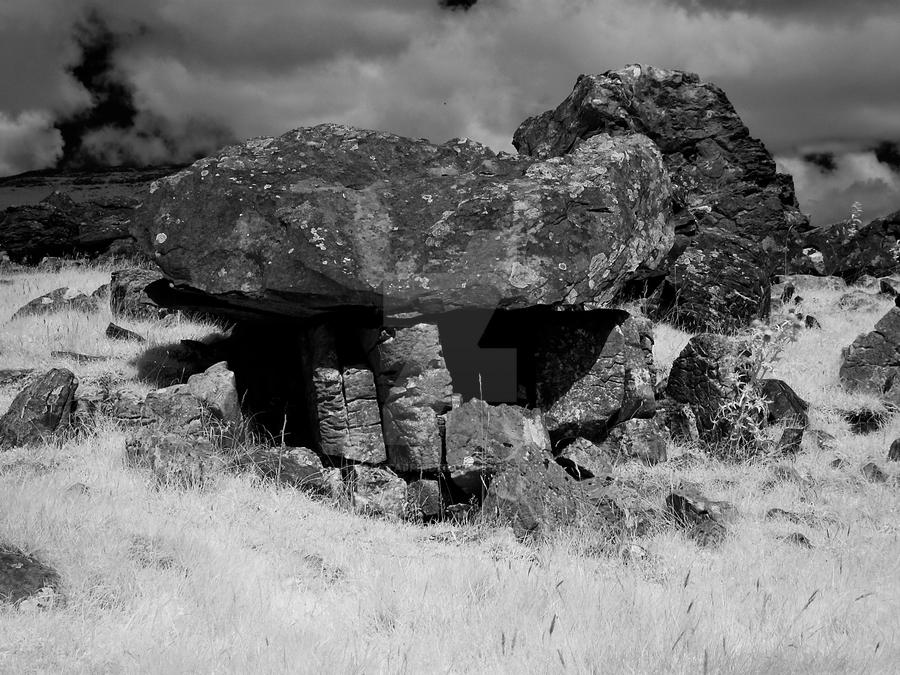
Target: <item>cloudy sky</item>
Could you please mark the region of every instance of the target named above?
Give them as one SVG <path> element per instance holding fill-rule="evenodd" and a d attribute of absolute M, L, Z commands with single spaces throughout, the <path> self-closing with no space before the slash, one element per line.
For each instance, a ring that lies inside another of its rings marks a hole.
<path fill-rule="evenodd" d="M 802 207 L 820 224 L 846 217 L 852 201 L 861 201 L 866 219 L 900 207 L 900 2 L 893 0 L 432 0 L 0 0 L 0 176 L 54 165 L 61 160 L 108 163 L 184 161 L 236 138 L 281 133 L 293 127 L 335 121 L 440 141 L 463 135 L 507 151 L 514 128 L 526 117 L 557 105 L 570 91 L 577 76 L 642 63 L 693 71 L 723 87 L 746 123 L 795 178 Z"/>

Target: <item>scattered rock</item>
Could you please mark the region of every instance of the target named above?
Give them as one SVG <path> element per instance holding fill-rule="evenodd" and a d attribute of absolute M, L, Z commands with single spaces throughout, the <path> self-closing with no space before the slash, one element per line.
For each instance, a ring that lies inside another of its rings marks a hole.
<path fill-rule="evenodd" d="M 408 517 L 420 521 L 428 521 L 443 516 L 444 504 L 440 484 L 437 480 L 420 479 L 411 482 L 407 485 L 406 500 L 406 509 Z"/>
<path fill-rule="evenodd" d="M 793 283 L 788 282 L 784 286 L 780 298 L 783 303 L 789 302 L 793 297 L 795 293 L 796 289 Z"/>
<path fill-rule="evenodd" d="M 794 455 L 800 452 L 804 433 L 804 428 L 785 428 L 775 448 L 775 452 L 784 455 Z"/>
<path fill-rule="evenodd" d="M 91 494 L 92 490 L 89 486 L 85 484 L 80 482 L 76 482 L 66 488 L 65 493 L 72 495 L 86 495 Z"/>
<path fill-rule="evenodd" d="M 68 426 L 75 403 L 75 392 L 79 383 L 71 371 L 63 369 L 51 369 L 25 387 L 14 399 L 5 415 L 0 420 L 0 444 L 15 447 L 38 442 L 47 437 Z"/>
<path fill-rule="evenodd" d="M 808 414 L 809 404 L 798 396 L 788 384 L 778 379 L 763 379 L 759 381 L 761 393 L 768 402 L 768 420 L 769 424 L 780 423 L 790 423 L 804 428 L 808 426 Z"/>
<path fill-rule="evenodd" d="M 848 311 L 867 311 L 875 308 L 878 303 L 876 297 L 868 293 L 861 291 L 852 291 L 841 296 L 838 301 L 839 308 Z"/>
<path fill-rule="evenodd" d="M 145 289 L 151 284 L 165 278 L 160 272 L 141 268 L 129 268 L 121 270 L 114 271 L 111 276 L 109 291 L 110 308 L 114 317 L 130 319 L 158 319 L 167 316 L 173 310 L 161 307 L 147 295 Z"/>
<path fill-rule="evenodd" d="M 27 369 L 0 369 L 0 386 L 5 386 L 19 382 L 31 376 L 35 371 L 29 368 Z"/>
<path fill-rule="evenodd" d="M 28 316 L 61 311 L 69 311 L 92 312 L 96 310 L 96 303 L 94 299 L 82 293 L 68 288 L 62 287 L 34 299 L 16 311 L 9 320 L 15 320 Z"/>
<path fill-rule="evenodd" d="M 837 439 L 831 434 L 823 430 L 817 429 L 809 431 L 818 448 L 821 450 L 832 450 L 836 448 L 837 444 Z"/>
<path fill-rule="evenodd" d="M 890 447 L 887 458 L 890 461 L 900 461 L 900 438 L 893 441 Z"/>
<path fill-rule="evenodd" d="M 108 361 L 110 357 L 99 355 L 92 355 L 69 351 L 54 350 L 50 352 L 51 357 L 70 360 L 80 364 L 96 363 L 101 362 Z"/>
<path fill-rule="evenodd" d="M 860 336 L 847 348 L 843 352 L 839 374 L 841 382 L 848 390 L 872 394 L 891 404 L 900 405 L 900 345 L 900 308 L 894 307 L 877 322 L 872 332 Z"/>
<path fill-rule="evenodd" d="M 541 462 L 544 456 L 550 458 L 550 439 L 539 410 L 529 410 L 516 406 L 503 404 L 492 406 L 478 399 L 473 399 L 446 414 L 446 462 L 452 482 L 467 494 L 482 495 L 493 474 L 499 472 L 504 466 L 517 460 L 532 457 L 535 462 Z"/>
<path fill-rule="evenodd" d="M 355 464 L 344 468 L 344 480 L 348 485 L 353 507 L 362 513 L 393 518 L 403 518 L 406 512 L 407 483 L 388 468 Z"/>
<path fill-rule="evenodd" d="M 770 472 L 774 478 L 780 481 L 789 482 L 802 486 L 807 486 L 810 482 L 800 475 L 798 471 L 792 466 L 784 464 L 777 464 L 770 467 Z"/>
<path fill-rule="evenodd" d="M 132 341 L 140 343 L 145 343 L 147 339 L 137 333 L 110 322 L 106 329 L 105 334 L 107 338 L 115 340 L 128 341 Z"/>
<path fill-rule="evenodd" d="M 806 315 L 804 320 L 804 324 L 807 329 L 821 329 L 822 327 L 820 323 L 817 318 L 811 315 Z"/>
<path fill-rule="evenodd" d="M 504 523 L 511 525 L 516 536 L 520 539 L 536 535 L 542 535 L 573 522 L 578 512 L 572 481 L 561 467 L 548 458 L 533 457 L 529 458 L 517 457 L 503 465 L 492 479 L 483 503 L 482 511 Z"/>
<path fill-rule="evenodd" d="M 672 364 L 666 394 L 677 402 L 689 405 L 696 418 L 699 432 L 702 438 L 715 440 L 717 414 L 724 404 L 736 396 L 740 387 L 740 365 L 739 348 L 733 340 L 719 334 L 703 333 L 692 338 Z"/>
<path fill-rule="evenodd" d="M 779 536 L 778 539 L 786 543 L 804 548 L 810 549 L 814 548 L 813 544 L 810 541 L 803 533 L 798 532 L 794 532 L 786 535 Z"/>
<path fill-rule="evenodd" d="M 831 468 L 839 470 L 849 467 L 851 463 L 844 458 L 838 457 L 831 460 L 830 464 Z"/>
<path fill-rule="evenodd" d="M 613 469 L 611 458 L 606 449 L 581 436 L 560 450 L 556 456 L 556 462 L 566 470 L 568 474 L 577 480 L 608 475 L 612 473 Z"/>
<path fill-rule="evenodd" d="M 0 543 L 0 603 L 17 605 L 22 609 L 21 603 L 30 599 L 39 598 L 44 601 L 52 601 L 50 605 L 61 603 L 64 599 L 60 592 L 61 582 L 59 574 L 51 567 L 35 558 L 17 549 Z M 37 603 L 37 607 L 45 603 Z"/>
<path fill-rule="evenodd" d="M 722 523 L 733 519 L 736 515 L 736 509 L 732 504 L 726 501 L 715 501 L 707 499 L 695 487 L 683 486 L 670 493 L 666 500 L 667 509 L 677 522 L 683 525 L 689 525 L 705 520 L 712 520 Z"/>
<path fill-rule="evenodd" d="M 670 435 L 673 440 L 685 443 L 699 443 L 700 437 L 696 417 L 690 405 L 665 398 L 660 404 L 659 416 L 661 421 L 669 430 Z"/>
<path fill-rule="evenodd" d="M 766 512 L 765 517 L 766 520 L 775 520 L 780 519 L 787 520 L 795 524 L 804 524 L 805 520 L 803 517 L 796 513 L 779 508 L 771 508 Z"/>
<path fill-rule="evenodd" d="M 126 442 L 126 458 L 130 465 L 151 470 L 159 484 L 163 485 L 187 488 L 200 487 L 225 470 L 227 462 L 208 439 L 197 436 L 189 436 L 152 430 L 143 430 Z"/>
<path fill-rule="evenodd" d="M 855 434 L 862 435 L 868 434 L 878 430 L 887 422 L 889 416 L 887 411 L 862 408 L 861 409 L 848 411 L 842 411 L 842 415 L 851 427 L 851 431 Z"/>
<path fill-rule="evenodd" d="M 321 460 L 313 451 L 300 447 L 271 447 L 258 446 L 251 449 L 243 456 L 239 458 L 238 466 L 251 468 L 262 477 L 278 483 L 317 494 L 326 494 L 328 490 Z"/>
<path fill-rule="evenodd" d="M 892 298 L 898 296 L 898 288 L 897 283 L 894 279 L 888 278 L 879 279 L 879 293 Z"/>
<path fill-rule="evenodd" d="M 727 537 L 728 532 L 726 527 L 722 523 L 712 520 L 699 520 L 691 526 L 688 531 L 688 536 L 698 544 L 696 545 L 706 548 L 714 548 L 719 546 L 724 542 Z"/>
<path fill-rule="evenodd" d="M 656 417 L 649 419 L 630 419 L 612 428 L 607 438 L 602 442 L 601 447 L 604 452 L 619 459 L 636 459 L 648 464 L 654 464 L 666 461 L 667 444 L 669 439 L 666 428 Z"/>
<path fill-rule="evenodd" d="M 877 465 L 873 462 L 868 462 L 861 467 L 861 472 L 867 481 L 875 483 L 883 483 L 887 482 L 888 478 L 887 474 Z"/>

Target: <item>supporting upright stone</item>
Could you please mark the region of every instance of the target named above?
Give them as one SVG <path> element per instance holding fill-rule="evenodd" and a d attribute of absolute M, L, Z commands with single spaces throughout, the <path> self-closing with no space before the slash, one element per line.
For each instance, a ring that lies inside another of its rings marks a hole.
<path fill-rule="evenodd" d="M 442 463 L 443 445 L 439 416 L 451 409 L 452 381 L 443 356 L 438 328 L 435 324 L 422 323 L 406 327 L 386 328 L 365 338 L 377 379 L 385 446 L 389 465 L 399 471 L 425 471 L 439 469 Z"/>
<path fill-rule="evenodd" d="M 304 361 L 309 372 L 310 400 L 314 405 L 310 412 L 313 425 L 318 431 L 318 443 L 323 454 L 348 460 L 376 464 L 384 462 L 386 458 L 384 442 L 381 432 L 374 378 L 371 372 L 361 366 L 343 367 L 339 362 L 333 331 L 325 326 L 318 326 L 308 333 L 305 348 Z"/>

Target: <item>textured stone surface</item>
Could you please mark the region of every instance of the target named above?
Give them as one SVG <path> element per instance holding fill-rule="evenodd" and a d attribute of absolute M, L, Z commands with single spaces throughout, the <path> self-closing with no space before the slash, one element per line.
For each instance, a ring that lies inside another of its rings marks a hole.
<path fill-rule="evenodd" d="M 512 526 L 517 537 L 522 538 L 550 532 L 555 529 L 570 524 L 578 514 L 578 506 L 572 480 L 563 469 L 548 457 L 539 453 L 519 456 L 502 466 L 492 479 L 482 506 L 484 513 Z"/>
<path fill-rule="evenodd" d="M 352 465 L 344 468 L 344 479 L 348 486 L 353 506 L 357 510 L 366 514 L 397 518 L 402 518 L 406 512 L 407 483 L 389 469 L 381 467 L 374 467 L 362 465 Z"/>
<path fill-rule="evenodd" d="M 735 397 L 739 386 L 737 348 L 733 340 L 721 335 L 705 333 L 692 338 L 672 364 L 666 391 L 668 396 L 676 402 L 689 405 L 695 416 L 700 436 L 713 437 L 716 417 L 723 404 Z"/>
<path fill-rule="evenodd" d="M 234 374 L 224 361 L 211 366 L 202 373 L 193 375 L 188 379 L 187 386 L 190 394 L 202 404 L 214 416 L 219 420 L 227 424 L 236 425 L 241 421 L 241 409 Z"/>
<path fill-rule="evenodd" d="M 114 317 L 142 319 L 162 318 L 172 311 L 159 306 L 145 292 L 146 287 L 153 283 L 163 279 L 163 275 L 157 271 L 140 268 L 129 268 L 112 272 L 109 291 L 109 301 L 111 310 Z"/>
<path fill-rule="evenodd" d="M 804 246 L 820 253 L 822 273 L 842 277 L 850 282 L 857 282 L 865 275 L 880 277 L 896 274 L 900 269 L 893 252 L 900 237 L 900 210 L 858 227 L 848 220 L 813 229 L 803 235 Z"/>
<path fill-rule="evenodd" d="M 579 480 L 587 478 L 604 476 L 612 473 L 613 467 L 609 450 L 584 438 L 579 437 L 562 449 L 556 456 L 557 463 L 564 467 L 570 475 Z"/>
<path fill-rule="evenodd" d="M 893 307 L 876 324 L 872 332 L 859 336 L 842 354 L 842 361 L 839 373 L 841 383 L 849 390 L 872 394 L 891 404 L 900 404 L 900 328 L 900 308 Z"/>
<path fill-rule="evenodd" d="M 61 580 L 59 574 L 51 567 L 32 556 L 17 549 L 0 543 L 0 602 L 16 605 L 36 596 L 46 589 L 52 592 L 57 601 L 63 598 L 58 594 L 61 586 Z"/>
<path fill-rule="evenodd" d="M 181 298 L 198 306 L 216 305 L 216 312 L 259 311 L 300 317 L 344 307 L 383 309 L 388 316 L 447 311 L 458 308 L 525 307 L 550 304 L 609 303 L 641 264 L 653 267 L 672 247 L 669 181 L 658 150 L 646 137 L 634 134 L 620 139 L 598 134 L 564 157 L 539 160 L 496 153 L 471 141 L 454 140 L 441 145 L 337 125 L 322 125 L 235 145 L 153 185 L 136 222 L 142 244 L 175 283 L 203 292 Z"/>
<path fill-rule="evenodd" d="M 798 210 L 791 178 L 777 173 L 774 160 L 760 141 L 752 137 L 722 90 L 690 73 L 635 65 L 616 71 L 579 77 L 571 94 L 555 109 L 526 120 L 515 133 L 513 144 L 523 154 L 539 158 L 566 156 L 596 134 L 645 134 L 659 146 L 684 210 L 676 228 L 676 240 L 662 305 L 675 303 L 673 318 L 698 330 L 727 327 L 766 314 L 768 305 L 768 279 L 783 251 L 800 251 L 794 233 L 808 228 L 808 221 Z"/>
<path fill-rule="evenodd" d="M 10 319 L 13 320 L 32 315 L 63 311 L 73 311 L 92 312 L 97 309 L 97 303 L 92 297 L 68 288 L 59 288 L 32 300 L 14 313 Z"/>
<path fill-rule="evenodd" d="M 187 436 L 177 433 L 165 433 L 164 431 L 147 429 L 140 432 L 126 442 L 126 459 L 133 466 L 150 469 L 158 482 L 164 485 L 189 488 L 201 486 L 224 471 L 228 463 L 209 440 L 196 436 Z"/>
<path fill-rule="evenodd" d="M 511 462 L 528 457 L 540 462 L 545 455 L 549 460 L 550 439 L 539 411 L 504 404 L 493 406 L 474 398 L 446 414 L 446 463 L 453 483 L 468 494 L 481 495 L 492 475 Z"/>
<path fill-rule="evenodd" d="M 440 517 L 443 513 L 444 507 L 444 502 L 439 481 L 426 479 L 421 479 L 410 482 L 407 486 L 406 506 L 407 516 L 417 520 L 426 520 Z"/>
<path fill-rule="evenodd" d="M 654 464 L 666 461 L 667 455 L 667 445 L 669 438 L 668 430 L 659 418 L 654 417 L 649 419 L 637 418 L 628 420 L 613 427 L 600 447 L 608 454 L 618 459 L 636 459 L 648 464 Z"/>
<path fill-rule="evenodd" d="M 279 483 L 314 493 L 324 493 L 328 490 L 321 460 L 313 451 L 300 447 L 256 447 L 239 459 L 239 465 L 250 468 L 263 477 Z"/>
<path fill-rule="evenodd" d="M 399 471 L 418 471 L 439 469 L 443 458 L 443 447 L 439 416 L 451 409 L 452 381 L 443 356 L 438 326 L 424 323 L 407 327 L 385 328 L 367 347 L 375 369 L 378 385 L 385 446 L 389 464 Z"/>
<path fill-rule="evenodd" d="M 321 324 L 307 333 L 303 346 L 305 367 L 309 377 L 310 423 L 316 431 L 319 450 L 324 454 L 349 460 L 378 464 L 387 460 L 373 374 L 366 367 L 346 366 L 340 363 L 333 329 Z"/>
<path fill-rule="evenodd" d="M 788 423 L 805 428 L 809 425 L 808 414 L 809 404 L 798 396 L 794 390 L 783 380 L 768 378 L 759 381 L 760 392 L 768 403 L 768 423 Z"/>
<path fill-rule="evenodd" d="M 7 411 L 0 420 L 0 444 L 14 447 L 38 442 L 43 438 L 67 426 L 75 406 L 75 393 L 79 383 L 71 371 L 64 369 L 52 369 L 34 380 L 17 394 Z"/>
<path fill-rule="evenodd" d="M 125 197 L 117 197 L 77 202 L 62 193 L 54 192 L 38 204 L 9 207 L 0 216 L 0 250 L 5 250 L 14 262 L 36 263 L 48 256 L 95 255 L 112 250 L 122 252 L 133 250 L 133 239 L 129 231 L 129 224 L 138 200 Z"/>

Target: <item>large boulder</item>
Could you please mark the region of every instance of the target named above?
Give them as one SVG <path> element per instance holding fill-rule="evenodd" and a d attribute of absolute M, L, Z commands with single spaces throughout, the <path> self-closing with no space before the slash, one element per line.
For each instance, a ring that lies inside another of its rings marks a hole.
<path fill-rule="evenodd" d="M 0 446 L 5 445 L 14 447 L 38 442 L 68 425 L 75 406 L 75 392 L 79 383 L 71 371 L 64 369 L 51 369 L 25 387 L 14 399 L 5 415 L 0 420 Z"/>
<path fill-rule="evenodd" d="M 886 402 L 896 405 L 900 404 L 900 344 L 900 308 L 894 306 L 876 324 L 872 331 L 859 337 L 847 348 L 843 350 L 839 375 L 841 383 L 849 390 L 871 394 L 880 398 Z"/>
<path fill-rule="evenodd" d="M 327 124 L 234 145 L 173 175 L 153 183 L 135 224 L 140 241 L 175 285 L 165 302 L 241 315 L 264 313 L 300 317 L 341 310 L 380 310 L 388 317 L 422 315 L 466 308 L 516 308 L 556 304 L 610 303 L 641 265 L 652 268 L 667 254 L 673 243 L 670 182 L 657 147 L 640 133 L 620 138 L 597 134 L 566 155 L 545 160 L 500 154 L 471 141 L 455 140 L 439 145 L 378 132 Z"/>
<path fill-rule="evenodd" d="M 718 329 L 744 323 L 768 312 L 769 278 L 787 250 L 792 258 L 801 247 L 794 239 L 796 233 L 809 228 L 807 220 L 799 211 L 790 177 L 777 173 L 774 160 L 760 140 L 753 138 L 722 90 L 691 73 L 634 65 L 621 70 L 579 77 L 571 94 L 557 108 L 526 120 L 515 133 L 513 143 L 521 154 L 541 159 L 568 156 L 598 134 L 645 134 L 659 147 L 683 209 L 676 223 L 676 243 L 669 261 L 670 273 L 658 297 L 660 311 L 673 309 L 673 318 L 697 330 Z"/>

